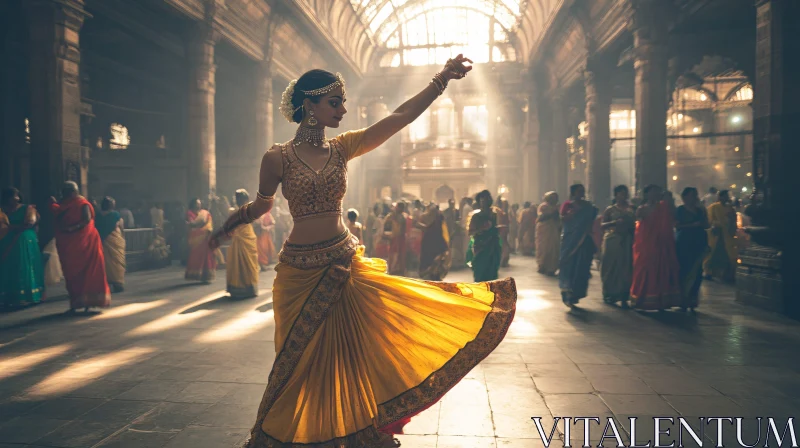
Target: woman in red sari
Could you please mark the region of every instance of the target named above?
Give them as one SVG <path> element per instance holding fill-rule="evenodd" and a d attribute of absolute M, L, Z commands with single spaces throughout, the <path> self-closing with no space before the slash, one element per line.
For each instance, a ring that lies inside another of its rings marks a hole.
<path fill-rule="evenodd" d="M 209 283 L 215 279 L 216 269 L 216 259 L 213 252 L 209 247 L 208 242 L 213 230 L 213 221 L 210 213 L 202 208 L 201 204 L 199 199 L 193 199 L 189 204 L 189 209 L 186 215 L 186 219 L 189 230 L 188 242 L 190 250 L 185 273 L 185 279 L 205 282 Z"/>
<path fill-rule="evenodd" d="M 51 210 L 55 216 L 55 232 L 56 244 L 70 300 L 70 312 L 74 312 L 78 308 L 105 307 L 110 306 L 110 293 L 105 270 L 105 263 L 100 236 L 94 224 L 94 210 L 90 202 L 78 193 L 78 185 L 73 182 L 66 182 L 62 188 L 62 199 L 59 203 L 51 196 Z"/>
<path fill-rule="evenodd" d="M 681 293 L 679 277 L 679 265 L 677 260 L 674 230 L 673 204 L 671 195 L 662 193 L 662 188 L 651 184 L 643 190 L 647 202 L 636 210 L 637 219 L 633 247 L 633 278 L 630 297 L 634 308 L 645 310 L 662 310 L 681 305 Z"/>

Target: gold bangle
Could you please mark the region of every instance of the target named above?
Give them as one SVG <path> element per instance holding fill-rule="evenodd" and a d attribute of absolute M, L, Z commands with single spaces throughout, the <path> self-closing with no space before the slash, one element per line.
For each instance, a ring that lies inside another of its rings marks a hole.
<path fill-rule="evenodd" d="M 259 191 L 257 191 L 257 198 L 263 200 L 269 201 L 270 200 L 274 200 L 274 195 L 268 196 L 263 194 Z"/>

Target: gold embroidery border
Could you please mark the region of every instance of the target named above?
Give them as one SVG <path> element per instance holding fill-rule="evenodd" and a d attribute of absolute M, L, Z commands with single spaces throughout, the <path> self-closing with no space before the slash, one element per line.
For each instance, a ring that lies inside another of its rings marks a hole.
<path fill-rule="evenodd" d="M 244 444 L 244 448 L 301 448 L 306 447 L 329 448 L 371 448 L 380 443 L 381 433 L 377 428 L 382 428 L 423 410 L 439 400 L 467 374 L 496 348 L 506 335 L 514 316 L 517 297 L 516 285 L 513 278 L 487 282 L 489 288 L 495 295 L 495 299 L 481 329 L 475 339 L 469 342 L 438 370 L 432 373 L 419 385 L 392 399 L 378 405 L 377 425 L 372 425 L 349 435 L 322 442 L 310 443 L 282 442 L 263 432 L 262 424 L 269 410 L 293 372 L 306 346 L 327 315 L 331 306 L 338 298 L 342 287 L 349 277 L 351 257 L 338 260 L 331 265 L 307 300 L 289 332 L 286 342 L 275 360 L 251 435 Z M 461 293 L 456 283 L 426 281 L 426 283 L 449 292 Z M 287 348 L 291 349 L 291 353 L 287 353 Z"/>

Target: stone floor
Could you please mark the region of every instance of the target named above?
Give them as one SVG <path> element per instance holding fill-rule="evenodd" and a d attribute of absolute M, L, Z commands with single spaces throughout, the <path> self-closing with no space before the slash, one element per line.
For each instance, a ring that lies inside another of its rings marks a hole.
<path fill-rule="evenodd" d="M 540 416 L 548 434 L 556 416 L 618 418 L 624 443 L 628 445 L 628 416 L 639 416 L 637 441 L 646 443 L 653 435 L 651 416 L 773 416 L 785 419 L 800 409 L 800 357 L 800 323 L 734 303 L 732 287 L 707 283 L 698 313 L 642 313 L 602 304 L 597 272 L 588 297 L 578 310 L 570 312 L 560 303 L 556 279 L 538 276 L 533 259 L 516 257 L 502 275 L 515 276 L 520 293 L 516 318 L 504 343 L 435 406 L 413 420 L 401 438 L 404 448 L 544 447 L 531 417 Z M 62 314 L 67 303 L 58 301 L 0 316 L 0 447 L 67 447 L 206 448 L 233 447 L 242 442 L 252 424 L 274 355 L 270 282 L 274 272 L 261 273 L 262 293 L 256 300 L 232 301 L 224 295 L 224 272 L 213 285 L 185 284 L 178 268 L 132 274 L 128 278 L 128 291 L 113 298 L 113 307 L 100 313 L 71 317 Z M 570 425 L 572 444 L 582 445 L 583 424 Z M 734 446 L 735 432 L 732 426 L 724 425 L 724 445 Z M 709 427 L 702 439 L 707 447 L 717 437 L 715 428 Z M 447 280 L 468 280 L 469 271 L 452 273 Z M 596 443 L 601 437 L 602 427 L 594 426 L 589 438 Z M 745 424 L 745 442 L 754 431 L 753 425 Z M 559 424 L 557 437 L 563 437 L 564 425 Z"/>

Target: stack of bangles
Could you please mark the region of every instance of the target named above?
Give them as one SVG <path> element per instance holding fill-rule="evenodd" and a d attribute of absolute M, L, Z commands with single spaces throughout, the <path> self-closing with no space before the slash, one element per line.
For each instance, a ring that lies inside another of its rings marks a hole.
<path fill-rule="evenodd" d="M 441 73 L 437 73 L 433 78 L 431 82 L 436 88 L 438 91 L 438 95 L 442 95 L 447 86 L 448 82 Z"/>
<path fill-rule="evenodd" d="M 241 206 L 233 216 L 229 218 L 223 227 L 223 233 L 229 238 L 234 229 L 240 225 L 249 224 L 255 221 L 259 217 L 253 217 L 250 212 L 251 207 L 255 201 L 252 201 L 242 206 Z M 268 196 L 258 192 L 256 201 L 271 202 L 274 200 L 274 196 Z"/>

